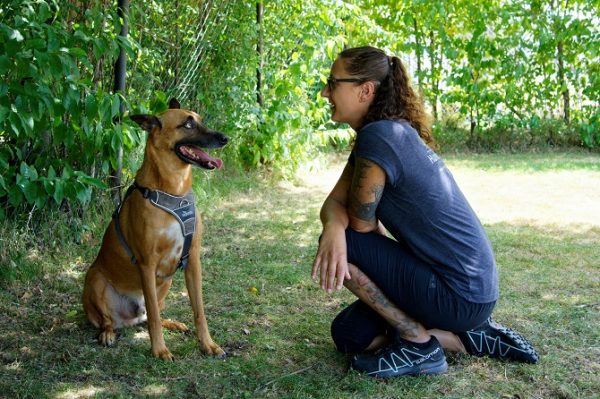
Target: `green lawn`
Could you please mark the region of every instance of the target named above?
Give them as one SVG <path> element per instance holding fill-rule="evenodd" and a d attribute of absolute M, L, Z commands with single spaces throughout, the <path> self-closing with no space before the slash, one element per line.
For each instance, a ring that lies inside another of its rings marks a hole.
<path fill-rule="evenodd" d="M 0 285 L 0 397 L 13 398 L 163 397 L 178 398 L 592 398 L 600 396 L 600 226 L 594 214 L 600 214 L 599 201 L 586 204 L 589 220 L 564 214 L 596 195 L 600 181 L 599 155 L 561 154 L 515 155 L 451 156 L 447 162 L 484 223 L 496 251 L 501 283 L 501 295 L 494 318 L 522 332 L 542 354 L 539 365 L 527 365 L 449 354 L 449 372 L 443 376 L 374 380 L 349 371 L 346 356 L 336 353 L 329 335 L 330 320 L 354 298 L 347 292 L 325 294 L 308 276 L 320 229 L 317 211 L 341 169 L 339 158 L 325 172 L 305 171 L 296 183 L 262 183 L 221 170 L 206 178 L 199 170 L 196 189 L 204 212 L 205 230 L 203 259 L 205 304 L 212 337 L 231 354 L 225 361 L 202 357 L 192 335 L 165 332 L 166 343 L 177 359 L 171 364 L 150 357 L 150 345 L 145 326 L 124 329 L 116 347 L 107 349 L 96 344 L 96 332 L 86 321 L 79 301 L 83 275 L 96 253 L 112 207 L 100 206 L 96 213 L 86 216 L 84 226 L 62 226 L 60 217 L 50 218 L 37 237 L 11 231 L 10 222 L 0 226 L 0 256 L 3 280 Z M 163 316 L 192 324 L 191 311 L 181 273 L 176 275 Z M 81 232 L 78 244 L 61 239 L 64 230 L 75 227 Z M 535 203 L 523 213 L 511 208 L 511 189 L 518 204 Z M 557 205 L 545 204 L 544 199 L 560 194 Z M 223 198 L 210 204 L 206 198 L 217 195 Z M 496 189 L 503 200 L 495 200 Z"/>

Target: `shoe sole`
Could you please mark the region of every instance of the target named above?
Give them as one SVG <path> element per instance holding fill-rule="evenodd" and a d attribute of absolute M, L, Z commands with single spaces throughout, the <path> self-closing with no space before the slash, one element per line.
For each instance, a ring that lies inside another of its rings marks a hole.
<path fill-rule="evenodd" d="M 403 376 L 413 376 L 434 375 L 438 375 L 446 373 L 448 369 L 448 365 L 445 358 L 425 368 L 414 371 L 405 372 L 401 372 L 402 369 L 395 371 L 391 370 L 387 370 L 379 372 L 369 373 L 368 375 L 373 377 L 380 378 L 387 378 Z"/>
<path fill-rule="evenodd" d="M 485 356 L 486 355 L 493 358 L 503 358 L 536 364 L 539 360 L 539 356 L 538 354 L 529 341 L 517 332 L 507 327 L 503 326 L 492 320 L 490 320 L 489 325 L 490 328 L 495 331 L 497 336 L 503 335 L 512 341 L 510 344 L 503 342 L 505 345 L 509 345 L 516 349 L 509 349 L 503 356 L 500 352 L 502 348 L 498 348 L 499 353 L 486 354 L 482 353 L 481 355 Z M 518 355 L 509 355 L 516 350 Z"/>

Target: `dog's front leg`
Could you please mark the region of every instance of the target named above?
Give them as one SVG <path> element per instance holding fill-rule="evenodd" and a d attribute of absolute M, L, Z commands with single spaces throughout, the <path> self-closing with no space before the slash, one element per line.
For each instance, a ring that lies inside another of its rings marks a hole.
<path fill-rule="evenodd" d="M 212 339 L 209 332 L 205 315 L 202 292 L 202 287 L 201 266 L 199 256 L 198 245 L 193 245 L 190 255 L 188 266 L 185 270 L 185 280 L 194 316 L 194 322 L 197 336 L 201 348 L 203 352 L 211 356 L 224 357 L 226 353 Z"/>
<path fill-rule="evenodd" d="M 151 341 L 151 348 L 153 356 L 166 360 L 174 361 L 174 357 L 165 345 L 162 329 L 156 286 L 156 268 L 146 264 L 139 264 L 142 280 L 142 285 L 147 315 L 148 328 Z"/>

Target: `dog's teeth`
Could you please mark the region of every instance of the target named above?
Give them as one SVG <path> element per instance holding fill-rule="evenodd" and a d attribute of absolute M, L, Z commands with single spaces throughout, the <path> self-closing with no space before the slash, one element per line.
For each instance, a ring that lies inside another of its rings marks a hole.
<path fill-rule="evenodd" d="M 222 161 L 217 158 L 213 158 L 205 152 L 198 147 L 186 146 L 180 146 L 180 153 L 184 156 L 190 161 L 195 161 L 201 164 L 205 164 L 207 168 L 217 169 L 222 166 Z"/>
<path fill-rule="evenodd" d="M 197 160 L 198 158 L 197 154 L 190 148 L 188 147 L 182 147 L 182 151 L 184 154 L 190 158 Z"/>

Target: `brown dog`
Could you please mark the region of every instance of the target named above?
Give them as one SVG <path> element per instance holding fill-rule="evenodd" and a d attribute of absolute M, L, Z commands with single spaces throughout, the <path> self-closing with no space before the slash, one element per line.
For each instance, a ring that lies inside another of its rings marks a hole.
<path fill-rule="evenodd" d="M 199 114 L 180 109 L 177 100 L 172 99 L 168 110 L 159 115 L 134 115 L 130 117 L 149 133 L 143 163 L 136 175 L 134 185 L 129 189 L 106 231 L 99 254 L 87 272 L 83 294 L 83 306 L 90 322 L 100 329 L 99 342 L 107 346 L 113 345 L 116 339 L 115 330 L 123 326 L 130 326 L 147 320 L 153 356 L 172 361 L 174 357 L 165 345 L 161 327 L 187 332 L 187 327 L 182 323 L 160 319 L 160 311 L 172 282 L 172 277 L 178 268 L 185 268 L 185 280 L 192 308 L 197 337 L 202 351 L 208 355 L 224 356 L 224 352 L 212 339 L 209 333 L 203 307 L 200 255 L 202 228 L 200 216 L 196 211 L 192 191 L 192 164 L 208 169 L 221 168 L 221 160 L 212 158 L 199 148 L 219 148 L 227 144 L 227 137 L 203 126 Z"/>

